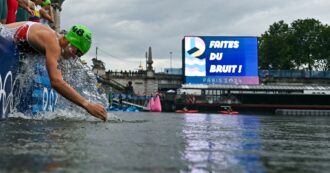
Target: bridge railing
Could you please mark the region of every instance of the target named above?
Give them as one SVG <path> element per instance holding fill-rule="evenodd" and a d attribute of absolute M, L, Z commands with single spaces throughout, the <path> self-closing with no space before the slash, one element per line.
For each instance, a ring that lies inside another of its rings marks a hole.
<path fill-rule="evenodd" d="M 145 76 L 145 73 L 141 71 L 119 71 L 121 72 L 113 71 L 108 71 L 107 73 L 106 71 L 106 76 L 109 77 L 141 77 Z"/>
<path fill-rule="evenodd" d="M 262 69 L 258 71 L 259 78 L 260 77 L 265 77 L 284 78 L 317 78 L 322 79 L 322 78 L 326 79 L 330 79 L 330 71 L 316 71 L 296 70 L 268 70 Z M 109 71 L 105 74 L 109 77 L 142 77 L 146 75 L 144 72 L 140 71 L 132 71 L 126 72 L 128 71 L 119 72 L 113 71 Z M 180 75 L 176 75 L 157 73 L 158 78 L 159 77 L 165 78 L 172 77 L 170 78 L 176 77 L 180 78 L 182 76 Z"/>
<path fill-rule="evenodd" d="M 314 71 L 296 70 L 259 70 L 259 77 L 265 77 L 284 78 L 307 78 L 324 79 L 330 79 L 330 71 Z"/>

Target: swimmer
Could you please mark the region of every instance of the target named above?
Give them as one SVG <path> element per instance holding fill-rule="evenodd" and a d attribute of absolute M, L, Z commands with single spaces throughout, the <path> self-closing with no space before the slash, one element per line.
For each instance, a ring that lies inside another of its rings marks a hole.
<path fill-rule="evenodd" d="M 8 29 L 13 31 L 11 37 L 6 37 L 7 39 L 11 39 L 17 44 L 18 48 L 21 52 L 32 53 L 39 53 L 45 55 L 46 61 L 46 66 L 52 86 L 55 90 L 67 99 L 79 106 L 83 108 L 93 116 L 101 119 L 105 121 L 107 116 L 106 108 L 103 105 L 90 102 L 82 96 L 66 82 L 62 78 L 61 70 L 58 67 L 58 62 L 60 58 L 67 59 L 77 59 L 86 53 L 87 53 L 91 46 L 92 36 L 91 31 L 86 27 L 78 24 L 73 26 L 65 35 L 59 34 L 50 28 L 39 23 L 31 22 L 19 22 L 6 25 L 0 25 L 0 30 Z"/>

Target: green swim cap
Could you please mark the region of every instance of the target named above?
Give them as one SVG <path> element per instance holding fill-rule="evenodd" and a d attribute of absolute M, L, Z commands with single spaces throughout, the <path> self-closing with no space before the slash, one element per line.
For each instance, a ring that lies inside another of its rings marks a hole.
<path fill-rule="evenodd" d="M 74 46 L 78 49 L 84 54 L 89 50 L 91 46 L 91 42 L 92 34 L 90 30 L 86 27 L 78 24 L 73 26 L 72 27 L 64 37 Z"/>
<path fill-rule="evenodd" d="M 46 0 L 40 5 L 43 7 L 47 6 L 47 5 L 51 4 L 51 0 Z"/>

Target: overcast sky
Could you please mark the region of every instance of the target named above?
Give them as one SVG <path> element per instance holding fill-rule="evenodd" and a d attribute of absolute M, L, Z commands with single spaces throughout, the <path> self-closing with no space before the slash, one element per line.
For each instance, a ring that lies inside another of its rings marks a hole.
<path fill-rule="evenodd" d="M 153 51 L 154 68 L 159 71 L 170 67 L 170 52 L 173 52 L 172 57 L 172 67 L 177 68 L 181 67 L 181 40 L 185 35 L 206 36 L 259 36 L 267 30 L 272 23 L 283 20 L 288 24 L 297 19 L 315 18 L 325 24 L 330 24 L 330 0 L 215 0 L 99 0 L 95 1 L 87 0 L 65 0 L 62 7 L 61 20 L 61 28 L 68 29 L 72 24 L 79 23 L 85 25 L 91 29 L 93 33 L 93 44 L 88 54 L 83 57 L 90 65 L 91 60 L 95 55 L 95 46 L 99 47 L 98 58 L 104 62 L 107 70 L 137 70 L 141 60 L 144 70 L 145 68 L 145 53 L 150 45 Z"/>

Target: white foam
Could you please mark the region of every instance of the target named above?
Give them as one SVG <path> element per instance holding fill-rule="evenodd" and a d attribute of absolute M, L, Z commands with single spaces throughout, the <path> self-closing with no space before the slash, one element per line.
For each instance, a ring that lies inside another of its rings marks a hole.
<path fill-rule="evenodd" d="M 123 120 L 121 119 L 113 113 L 108 112 L 107 115 L 107 121 L 114 121 L 123 122 Z"/>

